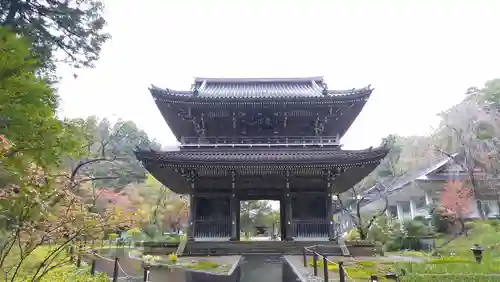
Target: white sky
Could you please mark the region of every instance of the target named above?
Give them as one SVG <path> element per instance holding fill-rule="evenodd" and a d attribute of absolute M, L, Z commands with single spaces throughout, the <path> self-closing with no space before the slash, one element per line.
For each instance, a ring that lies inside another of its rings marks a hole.
<path fill-rule="evenodd" d="M 102 117 L 131 119 L 165 145 L 173 144 L 175 140 L 156 107 L 148 91 L 150 84 L 177 89 L 189 89 L 194 76 L 219 77 L 253 77 L 324 76 L 330 89 L 362 87 L 371 83 L 375 90 L 367 105 L 342 141 L 346 148 L 363 148 L 379 144 L 381 138 L 391 133 L 406 135 L 427 133 L 437 121 L 436 113 L 461 100 L 468 86 L 481 86 L 487 80 L 500 76 L 500 41 L 498 36 L 500 0 L 452 1 L 412 1 L 296 0 L 254 0 L 250 1 L 194 0 L 108 0 L 106 14 L 112 39 L 104 47 L 101 58 L 95 69 L 79 70 L 77 79 L 73 79 L 71 70 L 61 69 L 62 81 L 59 87 L 62 98 L 62 114 L 69 117 L 96 115 Z"/>

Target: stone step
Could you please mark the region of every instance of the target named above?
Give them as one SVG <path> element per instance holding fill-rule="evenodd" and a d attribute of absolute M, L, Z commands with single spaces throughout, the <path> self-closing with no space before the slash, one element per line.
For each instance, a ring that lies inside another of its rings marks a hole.
<path fill-rule="evenodd" d="M 301 255 L 304 247 L 307 247 L 322 244 L 321 246 L 318 246 L 316 250 L 322 254 L 329 255 L 343 255 L 340 246 L 333 242 L 307 242 L 303 241 L 287 242 L 274 241 L 268 242 L 256 241 L 250 242 L 188 242 L 185 247 L 184 252 L 181 254 L 185 256 L 206 255 L 239 255 L 263 253 L 267 254 L 288 255 Z"/>

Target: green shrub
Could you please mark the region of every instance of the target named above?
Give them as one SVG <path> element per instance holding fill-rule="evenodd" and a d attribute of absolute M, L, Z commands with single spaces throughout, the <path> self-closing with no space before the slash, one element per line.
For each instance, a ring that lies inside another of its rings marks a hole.
<path fill-rule="evenodd" d="M 428 224 L 428 221 L 425 217 L 421 216 L 416 216 L 412 219 L 415 221 L 418 221 L 424 223 L 424 224 Z"/>
<path fill-rule="evenodd" d="M 376 218 L 373 224 L 368 232 L 367 236 L 369 240 L 383 244 L 385 244 L 390 240 L 390 236 L 394 227 L 394 223 L 392 219 L 386 216 L 381 216 L 377 218 Z"/>
<path fill-rule="evenodd" d="M 430 208 L 431 222 L 434 227 L 436 232 L 443 233 L 447 233 L 449 230 L 451 225 L 450 222 L 449 218 L 448 218 L 443 214 L 443 210 L 442 208 L 437 206 L 434 206 Z"/>
<path fill-rule="evenodd" d="M 393 231 L 385 247 L 387 251 L 394 251 L 406 249 L 409 250 L 421 250 L 421 239 L 428 236 L 432 233 L 431 229 L 424 221 L 420 220 L 412 220 L 404 223 L 402 227 L 396 227 Z"/>
<path fill-rule="evenodd" d="M 360 240 L 360 236 L 357 228 L 353 228 L 355 229 L 350 230 L 347 235 L 347 240 L 352 241 Z"/>

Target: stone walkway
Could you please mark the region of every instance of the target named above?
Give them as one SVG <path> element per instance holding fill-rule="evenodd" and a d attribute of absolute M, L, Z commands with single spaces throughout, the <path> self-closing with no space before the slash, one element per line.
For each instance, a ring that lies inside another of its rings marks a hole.
<path fill-rule="evenodd" d="M 411 262 L 420 263 L 425 262 L 425 258 L 412 257 L 393 255 L 381 257 L 352 257 L 332 256 L 328 257 L 328 261 L 337 262 L 343 261 L 347 266 L 351 263 L 355 263 L 357 261 L 390 262 Z M 324 282 L 324 275 L 322 266 L 318 267 L 318 276 L 314 276 L 314 268 L 311 266 L 304 267 L 303 260 L 302 256 L 285 256 L 285 259 L 291 264 L 292 268 L 302 276 L 302 282 Z M 328 271 L 328 281 L 339 281 L 339 275 L 337 271 Z M 355 281 L 348 278 L 348 272 L 346 272 L 346 281 Z M 367 276 L 366 281 L 370 278 Z M 310 257 L 308 255 L 308 260 Z"/>
<path fill-rule="evenodd" d="M 304 267 L 302 256 L 285 256 L 285 260 L 289 263 L 292 269 L 300 276 L 299 278 L 301 282 L 324 282 L 323 270 L 322 268 L 318 269 L 318 276 L 314 276 L 314 272 L 313 267 L 307 266 L 309 267 Z M 339 281 L 338 273 L 329 271 L 329 281 Z"/>

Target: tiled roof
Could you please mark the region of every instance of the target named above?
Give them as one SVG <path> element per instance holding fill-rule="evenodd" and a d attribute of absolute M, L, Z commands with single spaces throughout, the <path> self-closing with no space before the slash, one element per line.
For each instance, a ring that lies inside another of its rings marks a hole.
<path fill-rule="evenodd" d="M 195 78 L 195 83 L 201 83 L 205 82 L 214 83 L 264 83 L 268 82 L 277 83 L 294 83 L 309 82 L 314 81 L 318 83 L 323 82 L 323 77 L 319 76 L 313 77 L 298 77 L 266 78 L 220 78 L 198 77 Z"/>
<path fill-rule="evenodd" d="M 180 151 L 159 152 L 149 151 L 138 151 L 137 154 L 138 159 L 172 163 L 225 163 L 234 164 L 241 163 L 255 165 L 268 163 L 307 163 L 311 162 L 338 165 L 347 165 L 355 163 L 373 163 L 378 162 L 387 155 L 388 149 L 382 147 L 369 150 L 315 150 L 311 149 L 298 151 L 294 150 L 273 151 L 267 150 L 228 150 Z"/>
<path fill-rule="evenodd" d="M 250 84 L 238 83 L 231 83 L 227 84 L 217 83 L 212 84 L 208 83 L 205 88 L 199 90 L 199 97 L 209 97 L 232 98 L 237 98 L 241 97 L 254 98 L 277 97 L 322 97 L 321 89 L 314 89 L 310 83 L 254 83 Z"/>
<path fill-rule="evenodd" d="M 364 201 L 360 206 L 365 206 L 371 203 L 379 200 L 383 197 L 389 196 L 397 193 L 402 191 L 409 184 L 416 180 L 425 180 L 427 175 L 435 171 L 443 166 L 448 163 L 451 159 L 450 157 L 446 157 L 432 166 L 422 169 L 416 173 L 408 173 L 399 178 L 390 186 L 388 191 L 384 191 L 382 185 L 378 184 L 373 186 L 362 194 L 366 201 Z M 453 156 L 457 156 L 457 154 L 453 154 Z M 379 193 L 378 191 L 382 191 Z"/>
<path fill-rule="evenodd" d="M 185 97 L 212 98 L 224 98 L 228 99 L 241 98 L 255 99 L 268 98 L 315 98 L 356 95 L 367 96 L 371 94 L 372 90 L 369 86 L 364 88 L 345 90 L 327 90 L 322 77 L 309 77 L 305 78 L 196 78 L 192 91 L 177 91 L 169 89 L 164 89 L 153 86 L 150 90 L 153 95 L 165 96 L 165 95 Z"/>

